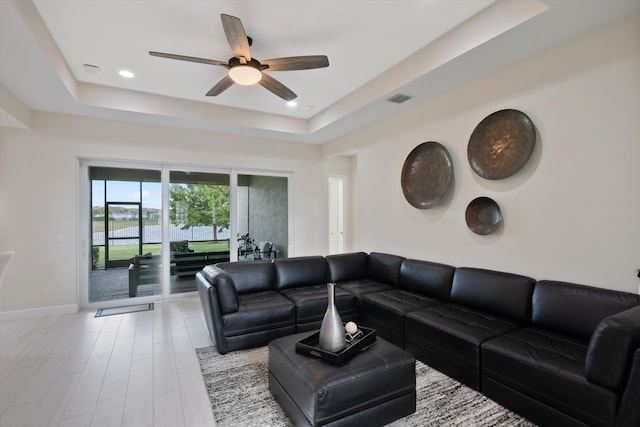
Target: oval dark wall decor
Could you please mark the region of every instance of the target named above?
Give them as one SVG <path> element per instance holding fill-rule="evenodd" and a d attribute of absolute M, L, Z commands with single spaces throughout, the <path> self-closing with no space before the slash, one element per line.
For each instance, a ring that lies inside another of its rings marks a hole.
<path fill-rule="evenodd" d="M 436 142 L 425 142 L 414 148 L 405 160 L 402 170 L 401 185 L 405 197 L 412 206 L 419 209 L 428 209 L 441 203 L 448 193 L 453 183 L 453 166 L 449 152 L 444 146 Z"/>
<path fill-rule="evenodd" d="M 502 217 L 500 209 L 498 205 L 493 199 L 486 197 L 478 197 L 470 202 L 465 213 L 465 217 L 468 228 L 473 232 L 480 235 L 487 235 L 496 231 L 502 221 Z"/>
<path fill-rule="evenodd" d="M 536 134 L 534 124 L 526 114 L 518 110 L 506 109 L 492 113 L 480 122 L 473 131 L 470 138 L 467 152 L 470 165 L 474 172 L 484 178 L 491 180 L 497 180 L 506 178 L 514 174 L 524 166 L 532 155 L 535 146 Z"/>

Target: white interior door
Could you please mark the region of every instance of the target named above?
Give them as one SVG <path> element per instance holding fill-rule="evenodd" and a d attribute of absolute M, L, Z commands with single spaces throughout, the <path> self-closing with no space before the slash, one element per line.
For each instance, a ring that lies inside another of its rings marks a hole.
<path fill-rule="evenodd" d="M 329 177 L 329 254 L 344 253 L 344 177 Z"/>

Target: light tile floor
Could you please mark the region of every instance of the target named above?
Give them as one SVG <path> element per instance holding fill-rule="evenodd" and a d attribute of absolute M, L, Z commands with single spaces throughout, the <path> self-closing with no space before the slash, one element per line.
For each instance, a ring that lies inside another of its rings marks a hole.
<path fill-rule="evenodd" d="M 198 296 L 189 296 L 181 299 L 155 303 L 155 309 L 151 311 L 95 318 L 95 311 L 84 311 L 76 314 L 0 322 L 0 426 L 65 426 L 147 426 L 194 427 L 215 426 L 194 348 L 211 346 Z"/>

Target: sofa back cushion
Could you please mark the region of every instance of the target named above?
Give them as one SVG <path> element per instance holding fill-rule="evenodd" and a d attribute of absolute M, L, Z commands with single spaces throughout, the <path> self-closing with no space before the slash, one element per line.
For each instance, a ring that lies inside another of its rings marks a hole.
<path fill-rule="evenodd" d="M 325 259 L 321 256 L 310 256 L 306 257 L 298 257 L 278 259 L 273 261 L 276 273 L 276 286 L 278 290 L 297 287 L 326 283 L 329 277 Z"/>
<path fill-rule="evenodd" d="M 356 252 L 354 253 L 350 253 L 330 255 L 326 256 L 325 258 L 329 271 L 329 280 L 333 283 L 358 280 L 367 278 L 368 255 L 363 252 Z"/>
<path fill-rule="evenodd" d="M 634 294 L 558 281 L 540 281 L 535 285 L 532 304 L 532 325 L 564 334 L 588 340 L 600 322 L 606 317 L 630 308 L 640 303 L 640 297 Z"/>
<path fill-rule="evenodd" d="M 439 299 L 442 301 L 448 301 L 449 299 L 455 268 L 448 265 L 419 260 L 407 259 L 402 262 L 400 270 L 398 285 L 401 288 Z"/>
<path fill-rule="evenodd" d="M 369 279 L 393 286 L 398 286 L 398 279 L 401 265 L 405 258 L 395 255 L 373 252 L 369 254 L 367 273 Z"/>
<path fill-rule="evenodd" d="M 272 262 L 268 261 L 254 261 L 250 262 L 226 262 L 215 264 L 232 278 L 237 294 L 243 294 L 271 290 L 275 290 L 275 271 Z"/>
<path fill-rule="evenodd" d="M 509 273 L 473 268 L 457 268 L 454 275 L 450 298 L 453 303 L 464 305 L 511 319 L 524 324 L 528 321 L 531 310 L 531 296 L 535 280 L 528 277 Z"/>

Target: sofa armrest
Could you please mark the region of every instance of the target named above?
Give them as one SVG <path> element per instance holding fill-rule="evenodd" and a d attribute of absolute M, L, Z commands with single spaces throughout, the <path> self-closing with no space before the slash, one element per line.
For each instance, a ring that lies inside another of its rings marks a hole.
<path fill-rule="evenodd" d="M 604 318 L 596 328 L 590 340 L 585 363 L 585 376 L 591 381 L 610 389 L 617 390 L 624 387 L 629 375 L 634 354 L 640 347 L 640 305 Z"/>
<path fill-rule="evenodd" d="M 205 320 L 210 337 L 215 344 L 219 353 L 224 355 L 228 350 L 224 335 L 223 330 L 222 314 L 219 305 L 217 292 L 215 288 L 203 274 L 201 271 L 196 274 L 196 280 L 201 303 Z"/>
<path fill-rule="evenodd" d="M 232 277 L 223 270 L 218 267 L 213 265 L 208 265 L 202 271 L 202 276 L 216 288 L 219 306 L 222 314 L 237 312 L 239 308 L 238 296 L 236 288 Z"/>
<path fill-rule="evenodd" d="M 621 402 L 616 420 L 615 427 L 632 427 L 640 425 L 640 405 L 637 404 L 640 400 L 640 348 L 635 351 L 635 352 L 626 388 L 622 396 Z"/>

